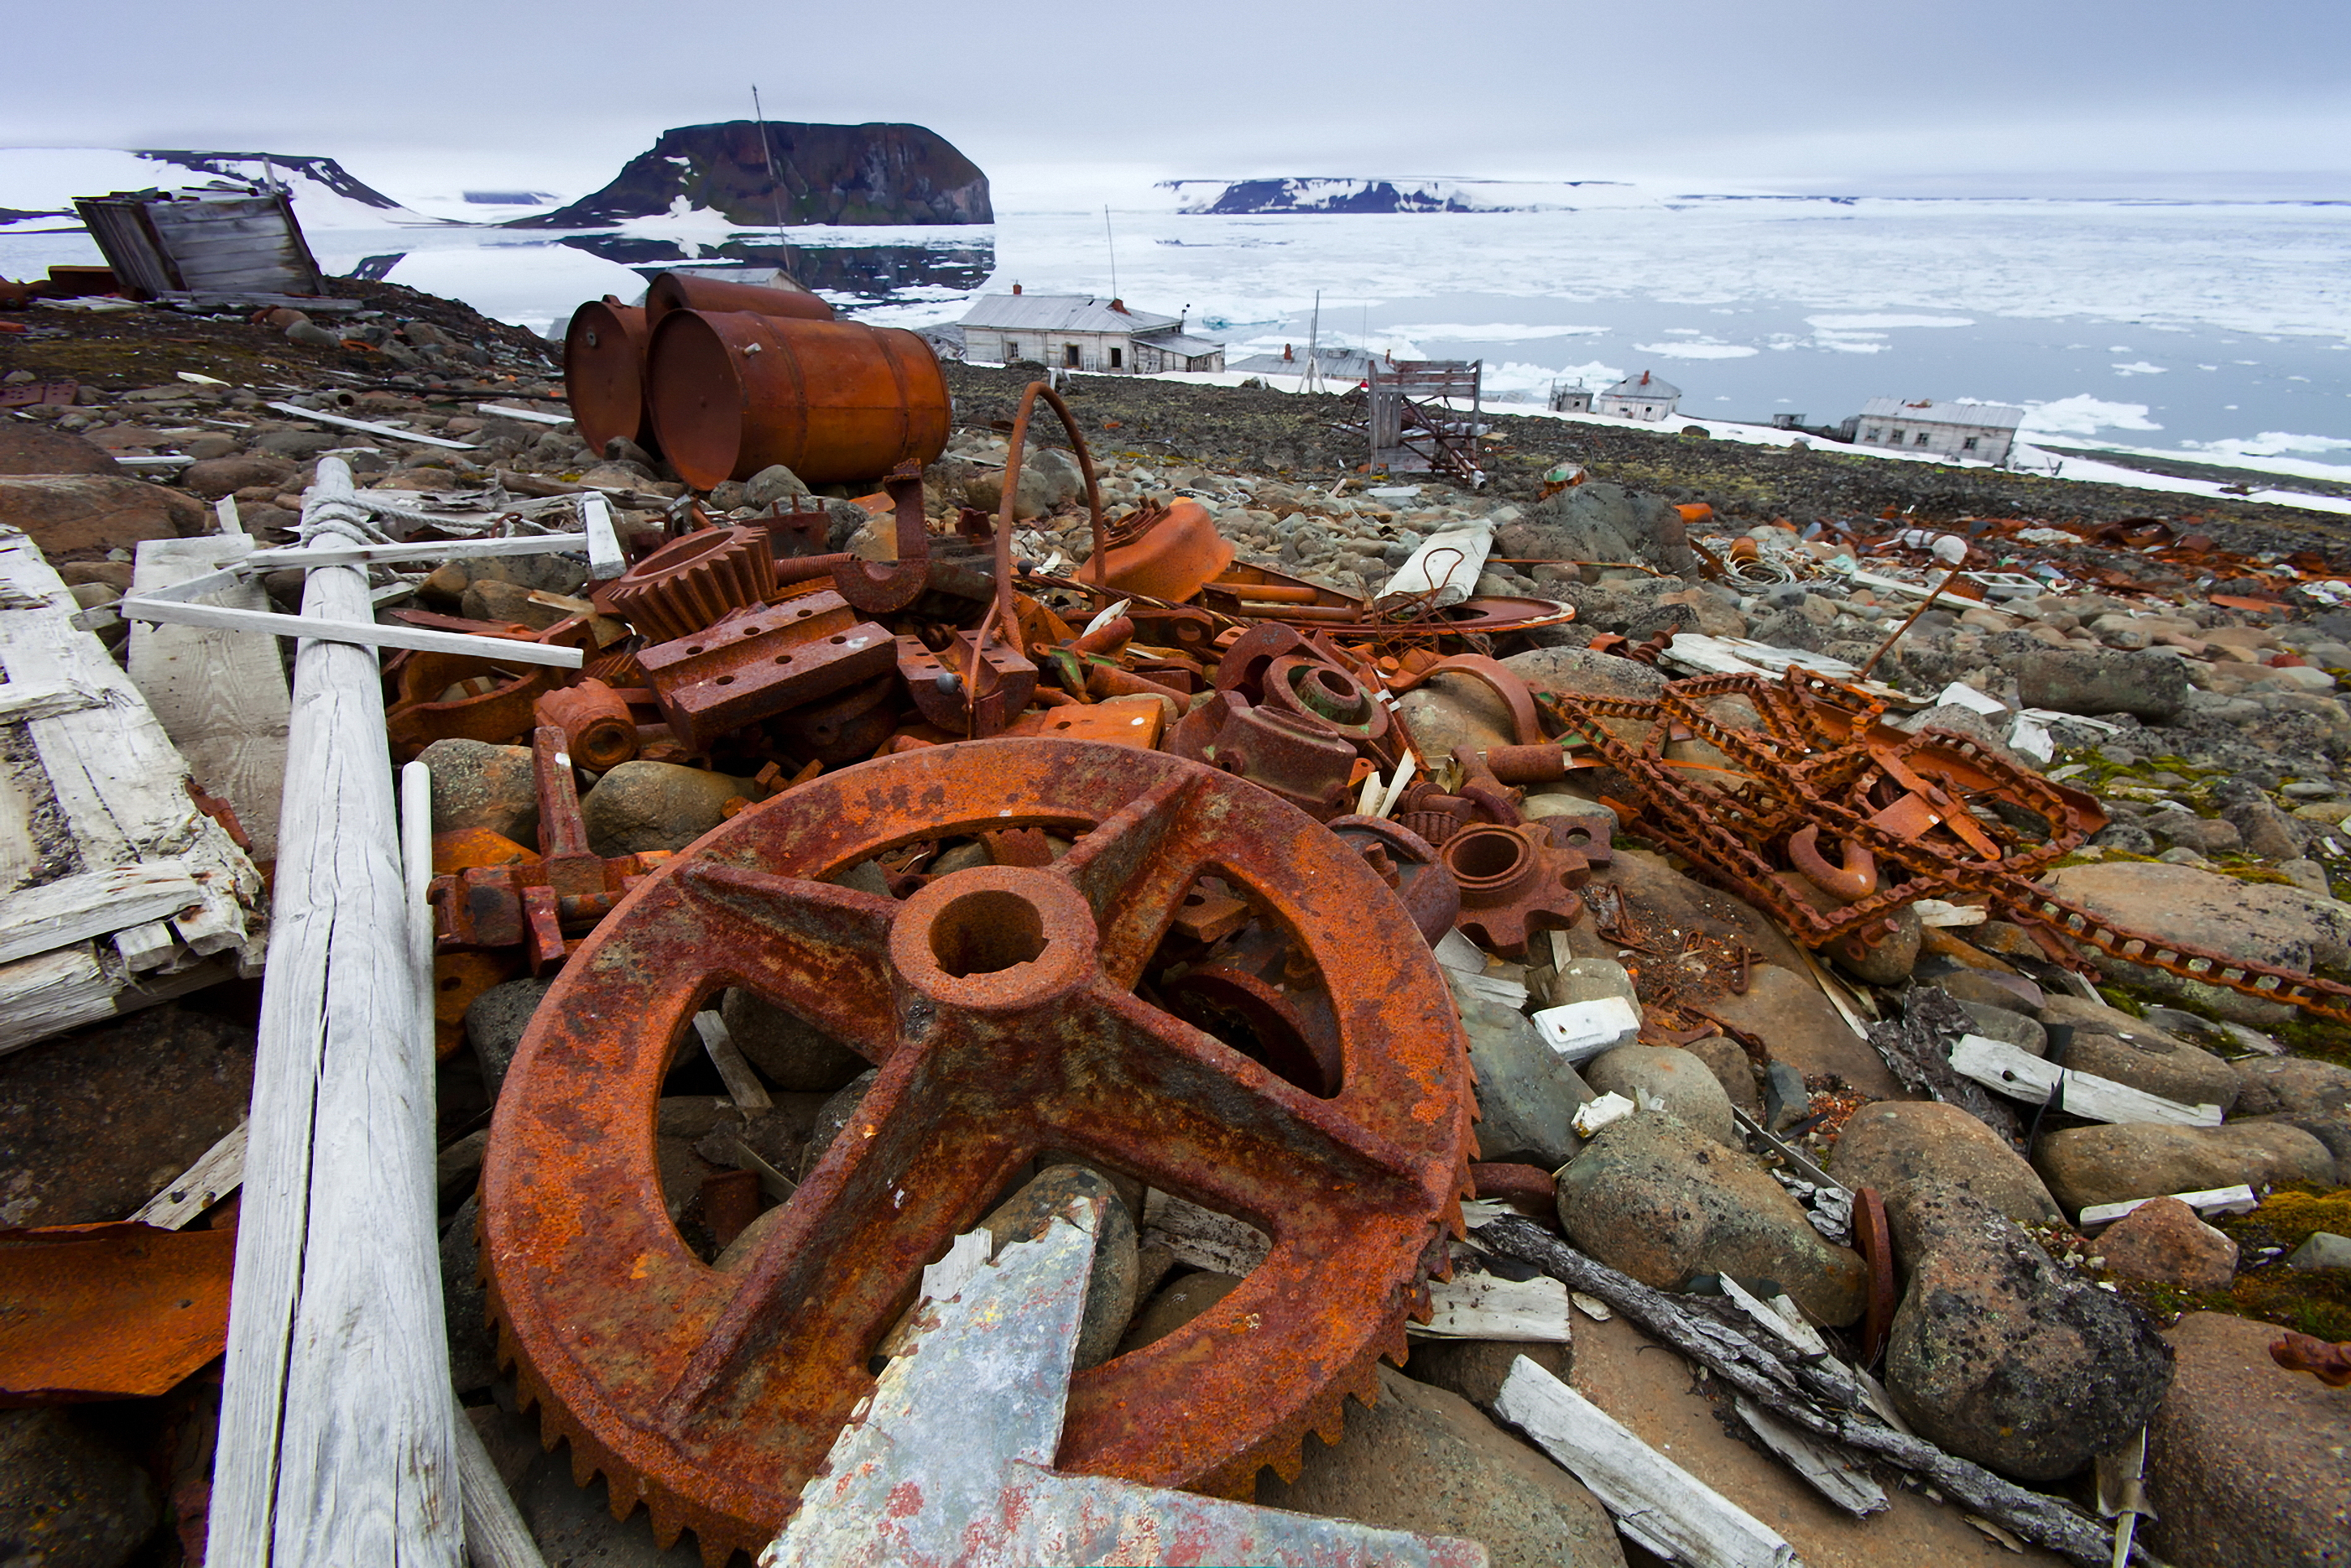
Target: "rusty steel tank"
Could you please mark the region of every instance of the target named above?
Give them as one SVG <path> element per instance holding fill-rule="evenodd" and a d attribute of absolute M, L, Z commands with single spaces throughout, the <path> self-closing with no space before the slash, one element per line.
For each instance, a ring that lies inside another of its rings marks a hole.
<path fill-rule="evenodd" d="M 705 311 L 741 311 L 800 319 L 834 320 L 834 308 L 814 293 L 672 272 L 656 277 L 648 291 L 644 307 L 648 332 L 670 311 L 685 308 Z"/>
<path fill-rule="evenodd" d="M 669 310 L 653 331 L 647 360 L 646 393 L 663 450 L 682 480 L 700 490 L 782 464 L 811 486 L 876 479 L 904 461 L 928 465 L 943 452 L 950 429 L 950 398 L 935 355 L 916 333 L 850 322 L 804 320 L 745 312 L 714 312 L 683 308 Z"/>
<path fill-rule="evenodd" d="M 622 304 L 613 295 L 581 305 L 572 316 L 565 336 L 564 362 L 567 391 L 576 429 L 583 444 L 601 454 L 610 440 L 622 436 L 651 453 L 658 450 L 651 415 L 644 398 L 643 367 L 649 333 L 646 309 Z"/>

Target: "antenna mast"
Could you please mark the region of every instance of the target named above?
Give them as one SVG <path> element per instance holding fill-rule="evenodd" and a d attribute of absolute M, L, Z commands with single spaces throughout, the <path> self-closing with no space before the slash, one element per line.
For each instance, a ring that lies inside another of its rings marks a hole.
<path fill-rule="evenodd" d="M 1320 288 L 1315 291 L 1313 313 L 1310 328 L 1310 344 L 1305 371 L 1301 382 L 1301 392 L 1322 390 L 1318 358 L 1319 343 Z"/>
<path fill-rule="evenodd" d="M 782 207 L 780 180 L 768 135 L 758 89 L 754 83 L 751 89 L 754 100 L 755 120 L 758 128 L 766 167 L 770 182 L 771 203 L 779 245 L 782 250 L 787 276 L 793 276 L 792 251 L 786 230 Z"/>
<path fill-rule="evenodd" d="M 1111 209 L 1106 203 L 1104 209 L 1106 245 L 1109 254 L 1110 274 L 1112 285 L 1112 298 L 1120 298 L 1116 278 L 1114 236 L 1112 226 Z"/>

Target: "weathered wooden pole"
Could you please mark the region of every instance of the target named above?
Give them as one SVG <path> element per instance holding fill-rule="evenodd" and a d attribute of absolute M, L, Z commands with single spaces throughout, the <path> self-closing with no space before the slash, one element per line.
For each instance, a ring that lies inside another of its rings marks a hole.
<path fill-rule="evenodd" d="M 371 647 L 307 640 L 297 650 L 288 752 L 210 1522 L 208 1562 L 215 1568 L 458 1568 L 463 1557 L 460 1494 L 434 1218 L 433 1061 L 406 898 L 377 657 Z M 347 466 L 326 457 L 304 502 L 304 540 L 323 546 L 367 542 Z M 347 622 L 373 621 L 364 566 L 311 568 L 304 593 L 304 616 Z"/>

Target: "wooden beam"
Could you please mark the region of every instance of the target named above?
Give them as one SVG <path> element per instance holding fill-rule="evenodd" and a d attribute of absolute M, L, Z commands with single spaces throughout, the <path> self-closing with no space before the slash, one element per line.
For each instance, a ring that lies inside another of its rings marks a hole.
<path fill-rule="evenodd" d="M 409 540 L 382 544 L 290 547 L 256 551 L 246 561 L 246 570 L 257 571 L 343 564 L 371 564 L 401 561 L 434 560 L 593 551 L 593 533 L 582 532 L 463 539 Z"/>
<path fill-rule="evenodd" d="M 105 935 L 170 916 L 204 901 L 202 889 L 184 861 L 176 859 L 132 863 L 84 873 L 9 894 L 0 921 L 0 964 L 68 946 L 92 936 Z"/>
<path fill-rule="evenodd" d="M 471 1418 L 461 1416 L 454 1425 L 462 1497 L 465 1552 L 474 1568 L 546 1568 L 546 1563 Z"/>
<path fill-rule="evenodd" d="M 581 496 L 580 508 L 583 530 L 588 540 L 591 580 L 604 580 L 621 576 L 626 571 L 628 563 L 618 537 L 609 499 L 600 492 Z"/>
<path fill-rule="evenodd" d="M 437 448 L 463 451 L 475 450 L 474 444 L 402 429 L 395 426 L 329 413 L 286 402 L 270 402 L 266 406 L 305 420 Z"/>
<path fill-rule="evenodd" d="M 581 650 L 525 641 L 486 637 L 374 622 L 370 597 L 362 591 L 346 613 L 330 616 L 295 615 L 175 602 L 153 597 L 126 598 L 114 606 L 125 619 L 251 632 L 352 644 L 453 653 L 559 668 L 580 668 L 584 662 Z"/>
<path fill-rule="evenodd" d="M 2188 1105 L 2098 1076 L 2060 1067 L 2003 1042 L 1967 1034 L 1950 1051 L 1951 1068 L 2002 1095 L 2029 1103 L 2046 1103 L 2062 1092 L 2061 1106 L 2066 1113 L 2105 1123 L 2156 1123 L 2196 1126 L 2221 1125 L 2224 1114 L 2218 1104 Z"/>
<path fill-rule="evenodd" d="M 268 968 L 264 989 L 210 1521 L 210 1560 L 244 1568 L 304 1568 L 316 1563 L 457 1568 L 462 1557 L 461 1498 L 434 1218 L 433 1053 L 412 941 L 377 658 L 366 648 L 322 637 L 298 645 Z M 303 619 L 344 622 L 364 618 L 368 589 L 363 569 L 329 566 L 308 574 Z M 331 524 L 351 485 L 346 465 L 321 459 L 305 520 Z"/>

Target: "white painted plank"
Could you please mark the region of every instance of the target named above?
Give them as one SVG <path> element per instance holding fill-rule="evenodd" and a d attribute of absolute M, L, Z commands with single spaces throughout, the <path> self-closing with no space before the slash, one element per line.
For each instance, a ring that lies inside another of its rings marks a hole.
<path fill-rule="evenodd" d="M 478 402 L 475 406 L 478 413 L 526 422 L 554 425 L 570 424 L 574 422 L 569 413 L 558 413 Z"/>
<path fill-rule="evenodd" d="M 581 496 L 579 505 L 583 531 L 588 538 L 591 580 L 605 580 L 623 575 L 628 564 L 616 531 L 610 500 L 601 492 Z"/>
<path fill-rule="evenodd" d="M 1967 1034 L 1953 1047 L 1949 1060 L 1954 1070 L 2007 1097 L 2031 1103 L 2046 1103 L 2063 1084 L 2063 1108 L 2069 1113 L 2105 1123 L 2159 1123 L 2196 1126 L 2220 1126 L 2224 1115 L 2217 1104 L 2189 1105 L 2097 1076 L 2062 1068 L 2009 1044 Z"/>
<path fill-rule="evenodd" d="M 377 659 L 364 647 L 320 638 L 298 645 L 270 953 L 262 1004 L 245 1197 L 239 1226 L 210 1527 L 210 1561 L 249 1568 L 367 1563 L 375 1568 L 455 1568 L 462 1557 L 462 1506 L 434 1221 L 433 1052 L 412 942 Z M 305 613 L 328 622 L 363 617 L 368 589 L 362 570 L 330 566 L 308 575 Z M 350 494 L 348 468 L 322 458 L 305 518 L 331 521 L 329 501 Z"/>
<path fill-rule="evenodd" d="M 286 402 L 273 402 L 266 404 L 269 408 L 307 420 L 340 428 L 353 430 L 419 444 L 457 451 L 475 450 L 472 444 L 402 429 L 392 425 L 330 413 Z"/>
<path fill-rule="evenodd" d="M 2168 1194 L 2188 1205 L 2201 1215 L 2250 1213 L 2259 1207 L 2259 1198 L 2249 1185 L 2239 1185 L 2220 1188 Z M 2150 1197 L 2092 1206 L 2080 1210 L 2076 1225 L 2084 1230 L 2111 1223 L 2121 1218 L 2154 1198 Z"/>
<path fill-rule="evenodd" d="M 708 1057 L 718 1071 L 736 1107 L 747 1113 L 764 1113 L 773 1109 L 773 1102 L 749 1063 L 732 1039 L 720 1013 L 707 1009 L 695 1015 L 694 1025 Z"/>
<path fill-rule="evenodd" d="M 1458 1338 L 1530 1343 L 1571 1343 L 1572 1333 L 1569 1295 L 1565 1285 L 1545 1275 L 1517 1281 L 1495 1274 L 1458 1270 L 1452 1281 L 1429 1281 L 1433 1315 L 1427 1325 L 1406 1321 L 1407 1335 L 1426 1338 Z"/>
<path fill-rule="evenodd" d="M 177 859 L 129 864 L 78 874 L 10 894 L 0 915 L 0 964 L 174 915 L 203 901 L 204 892 L 185 862 Z"/>
<path fill-rule="evenodd" d="M 128 1218 L 134 1221 L 177 1231 L 242 1185 L 249 1123 L 241 1121 L 238 1125 Z"/>
<path fill-rule="evenodd" d="M 347 614 L 318 618 L 176 602 L 152 597 L 125 598 L 115 606 L 125 619 L 272 633 L 306 639 L 328 639 L 342 643 L 454 653 L 560 668 L 580 668 L 584 661 L 581 650 L 518 640 L 485 637 L 401 625 L 381 625 L 367 618 L 372 609 L 364 592 Z"/>
<path fill-rule="evenodd" d="M 258 571 L 341 564 L 361 564 L 572 553 L 593 549 L 592 534 L 582 532 L 461 539 L 441 539 L 360 545 L 337 544 L 284 548 L 256 551 L 246 563 L 248 570 Z"/>
<path fill-rule="evenodd" d="M 1684 1469 L 1532 1361 L 1522 1356 L 1516 1361 L 1495 1403 L 1495 1415 L 1518 1427 L 1596 1494 L 1626 1535 L 1654 1553 L 1699 1568 L 1791 1568 L 1798 1560 L 1786 1541 Z"/>
<path fill-rule="evenodd" d="M 203 789 L 228 802 L 252 843 L 256 859 L 274 859 L 291 705 L 284 668 L 275 643 L 221 629 L 138 622 L 131 627 L 130 674 Z M 239 562 L 251 551 L 251 537 L 240 534 L 142 542 L 138 547 L 132 593 L 139 596 L 195 578 L 208 569 Z M 213 592 L 206 601 L 237 609 L 266 612 L 269 602 L 258 580 L 246 578 Z"/>

